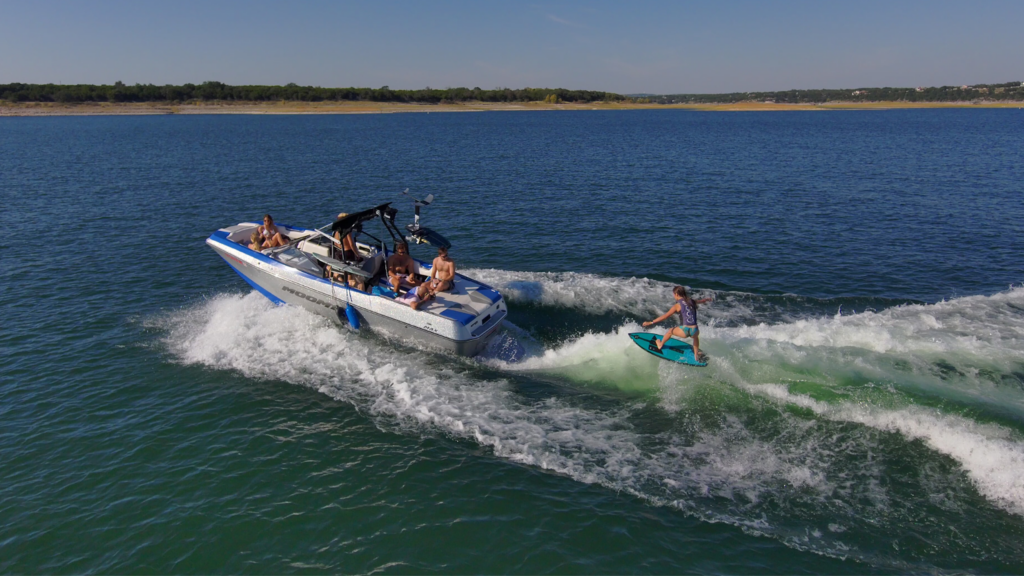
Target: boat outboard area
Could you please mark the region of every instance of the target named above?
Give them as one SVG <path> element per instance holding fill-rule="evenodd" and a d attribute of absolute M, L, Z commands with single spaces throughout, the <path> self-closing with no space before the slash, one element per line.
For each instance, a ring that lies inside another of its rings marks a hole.
<path fill-rule="evenodd" d="M 299 306 L 341 324 L 360 329 L 364 327 L 410 342 L 466 356 L 474 356 L 484 349 L 507 315 L 507 306 L 499 292 L 488 285 L 457 273 L 449 290 L 437 292 L 436 297 L 422 302 L 416 310 L 399 298 L 408 290 L 404 286 L 396 292 L 389 283 L 386 262 L 398 243 L 419 244 L 446 248 L 451 245 L 442 235 L 419 225 L 419 208 L 433 199 L 429 195 L 426 202 L 416 201 L 416 222 L 407 226 L 404 234 L 394 223 L 397 210 L 386 203 L 364 211 L 346 215 L 317 230 L 277 224 L 277 228 L 286 241 L 285 245 L 257 251 L 250 248 L 250 237 L 261 224 L 246 222 L 218 229 L 205 242 L 252 287 L 275 303 Z M 413 273 L 423 281 L 430 275 L 433 264 L 414 258 Z M 375 235 L 368 228 L 373 224 L 384 231 Z"/>

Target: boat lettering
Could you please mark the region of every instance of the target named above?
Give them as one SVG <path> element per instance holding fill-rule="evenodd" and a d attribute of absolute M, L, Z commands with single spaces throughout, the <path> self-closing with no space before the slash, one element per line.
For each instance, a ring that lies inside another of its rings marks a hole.
<path fill-rule="evenodd" d="M 293 294 L 310 302 L 320 305 L 329 309 L 336 309 L 333 305 L 329 303 L 312 296 L 306 294 L 293 289 L 288 286 L 283 286 L 282 290 Z"/>

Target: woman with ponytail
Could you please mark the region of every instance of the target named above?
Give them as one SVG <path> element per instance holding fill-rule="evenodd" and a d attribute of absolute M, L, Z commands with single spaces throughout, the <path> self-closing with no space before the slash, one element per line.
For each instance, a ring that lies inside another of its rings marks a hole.
<path fill-rule="evenodd" d="M 673 292 L 676 302 L 669 311 L 654 320 L 642 323 L 645 328 L 664 321 L 674 314 L 680 314 L 680 325 L 667 331 L 662 339 L 656 343 L 659 351 L 672 336 L 680 339 L 692 338 L 695 358 L 700 358 L 701 354 L 699 347 L 699 330 L 697 324 L 697 309 L 699 304 L 710 302 L 711 298 L 697 300 L 691 299 L 683 286 L 675 286 Z"/>

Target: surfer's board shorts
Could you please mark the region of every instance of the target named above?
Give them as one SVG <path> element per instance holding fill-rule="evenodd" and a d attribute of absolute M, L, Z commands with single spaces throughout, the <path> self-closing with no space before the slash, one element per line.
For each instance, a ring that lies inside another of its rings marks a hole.
<path fill-rule="evenodd" d="M 696 327 L 685 327 L 681 327 L 681 328 L 685 337 L 691 337 L 695 336 L 699 334 L 699 329 Z"/>

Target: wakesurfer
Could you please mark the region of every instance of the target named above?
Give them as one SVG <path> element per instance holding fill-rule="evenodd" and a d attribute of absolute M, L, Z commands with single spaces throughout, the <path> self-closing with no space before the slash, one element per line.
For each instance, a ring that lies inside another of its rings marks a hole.
<path fill-rule="evenodd" d="M 689 338 L 693 340 L 694 357 L 699 359 L 701 355 L 699 348 L 699 330 L 697 324 L 697 311 L 698 305 L 712 301 L 712 297 L 695 300 L 690 297 L 683 286 L 675 286 L 672 291 L 676 302 L 666 313 L 652 321 L 644 322 L 642 326 L 646 328 L 663 321 L 675 314 L 679 314 L 680 320 L 680 325 L 667 331 L 662 339 L 656 342 L 659 352 L 667 341 L 673 336 L 680 339 Z"/>

